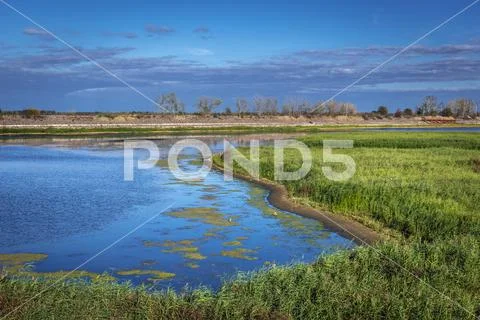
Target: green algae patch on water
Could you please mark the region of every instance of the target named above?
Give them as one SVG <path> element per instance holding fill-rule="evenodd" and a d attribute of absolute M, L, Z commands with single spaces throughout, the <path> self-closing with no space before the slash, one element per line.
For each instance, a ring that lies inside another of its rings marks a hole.
<path fill-rule="evenodd" d="M 160 242 L 156 241 L 144 240 L 142 244 L 146 247 L 175 247 L 180 245 L 185 246 L 190 246 L 196 241 L 194 240 L 182 240 L 178 241 L 168 240 Z"/>
<path fill-rule="evenodd" d="M 206 238 L 210 238 L 220 236 L 216 233 L 211 232 L 207 232 L 202 235 Z"/>
<path fill-rule="evenodd" d="M 159 159 L 161 160 L 157 160 L 156 165 L 162 168 L 167 168 L 169 167 L 168 160 L 169 159 Z"/>
<path fill-rule="evenodd" d="M 163 253 L 176 253 L 181 254 L 184 258 L 192 260 L 202 260 L 207 258 L 199 252 L 199 248 L 197 246 L 193 246 L 194 240 L 184 240 L 176 241 L 168 240 L 163 242 L 154 242 L 155 246 L 161 246 L 167 248 L 162 250 Z M 153 243 L 148 243 L 151 245 Z"/>
<path fill-rule="evenodd" d="M 243 244 L 239 241 L 235 241 L 237 240 L 233 241 L 225 242 L 222 244 L 225 246 L 240 246 Z"/>
<path fill-rule="evenodd" d="M 183 255 L 185 258 L 193 260 L 203 260 L 207 258 L 207 257 L 198 252 L 185 252 Z"/>
<path fill-rule="evenodd" d="M 187 267 L 192 269 L 196 269 L 200 267 L 198 264 L 192 262 L 188 262 L 184 265 Z"/>
<path fill-rule="evenodd" d="M 87 271 L 81 270 L 67 271 L 69 270 L 50 272 L 40 272 L 32 271 L 33 267 L 29 264 L 41 261 L 49 256 L 45 254 L 25 253 L 17 253 L 15 254 L 0 254 L 0 265 L 4 266 L 4 270 L 10 275 L 16 278 L 48 280 L 61 280 L 67 282 L 71 280 L 89 279 L 94 282 L 101 281 L 115 281 L 115 278 L 108 274 L 99 274 Z"/>
<path fill-rule="evenodd" d="M 175 277 L 174 273 L 165 272 L 157 270 L 147 270 L 133 269 L 131 270 L 124 270 L 116 272 L 118 275 L 125 276 L 153 276 L 149 279 L 156 280 L 162 280 L 169 279 Z"/>
<path fill-rule="evenodd" d="M 217 210 L 213 208 L 207 207 L 199 207 L 197 208 L 188 208 L 181 211 L 171 212 L 166 214 L 175 217 L 195 220 L 199 220 L 207 224 L 218 226 L 225 226 L 223 227 L 231 226 L 235 226 L 239 224 L 235 220 L 236 217 L 228 216 L 223 214 Z"/>
<path fill-rule="evenodd" d="M 198 252 L 198 247 L 191 246 L 189 247 L 185 247 L 181 246 L 179 247 L 173 247 L 170 249 L 161 250 L 163 251 L 161 252 L 168 253 L 189 253 Z"/>
<path fill-rule="evenodd" d="M 249 237 L 245 236 L 240 236 L 235 238 L 237 239 L 235 240 L 240 241 L 244 241 L 249 239 Z"/>
<path fill-rule="evenodd" d="M 31 253 L 17 253 L 13 254 L 0 254 L 0 265 L 10 266 L 17 265 L 24 265 L 22 264 L 37 262 L 45 259 L 49 256 L 45 254 Z"/>
<path fill-rule="evenodd" d="M 227 257 L 248 260 L 257 260 L 258 258 L 254 256 L 250 255 L 256 253 L 256 251 L 254 250 L 243 248 L 235 248 L 237 249 L 229 250 L 225 250 L 221 251 L 221 255 Z"/>

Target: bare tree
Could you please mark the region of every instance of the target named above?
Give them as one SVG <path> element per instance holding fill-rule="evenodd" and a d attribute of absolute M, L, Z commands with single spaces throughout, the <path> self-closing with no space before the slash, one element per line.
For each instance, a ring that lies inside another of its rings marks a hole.
<path fill-rule="evenodd" d="M 326 105 L 323 101 L 319 101 L 313 105 L 313 106 L 312 112 L 316 114 L 324 114 L 326 110 Z"/>
<path fill-rule="evenodd" d="M 285 115 L 289 115 L 292 116 L 295 111 L 295 104 L 291 101 L 285 101 L 282 107 L 281 113 Z"/>
<path fill-rule="evenodd" d="M 278 109 L 277 108 L 278 102 L 276 98 L 257 96 L 258 97 L 254 97 L 254 100 L 255 110 L 257 114 L 274 114 L 278 113 Z"/>
<path fill-rule="evenodd" d="M 242 98 L 237 98 L 236 103 L 236 107 L 238 115 L 239 114 L 243 114 L 248 113 L 248 102 L 246 99 Z"/>
<path fill-rule="evenodd" d="M 197 103 L 197 108 L 200 113 L 205 114 L 209 114 L 213 112 L 215 108 L 216 108 L 221 105 L 223 101 L 221 99 L 217 98 L 205 97 L 200 97 Z"/>
<path fill-rule="evenodd" d="M 418 106 L 417 110 L 417 114 L 426 116 L 429 115 L 436 115 L 438 112 L 438 107 L 439 109 L 437 98 L 434 96 L 429 96 L 425 97 L 422 103 Z"/>
<path fill-rule="evenodd" d="M 184 112 L 184 104 L 177 98 L 175 93 L 171 91 L 171 93 L 162 94 L 157 100 L 157 106 L 159 110 L 159 112 L 164 112 L 179 113 Z"/>
<path fill-rule="evenodd" d="M 449 107 L 454 115 L 459 118 L 465 118 L 472 117 L 476 116 L 477 109 L 477 105 L 476 104 L 473 100 L 464 98 L 460 98 L 462 99 L 458 99 L 450 101 L 447 105 L 448 109 Z"/>
<path fill-rule="evenodd" d="M 347 103 L 340 103 L 339 112 L 340 113 L 344 115 L 355 114 L 356 112 L 356 108 L 354 104 L 346 102 Z"/>
<path fill-rule="evenodd" d="M 283 106 L 282 107 L 282 112 L 283 114 L 287 114 L 291 116 L 298 116 L 298 115 L 306 113 L 311 110 L 311 106 L 307 99 L 306 99 L 302 97 L 292 97 L 294 98 L 289 98 L 285 101 Z"/>
<path fill-rule="evenodd" d="M 336 101 L 332 100 L 325 102 L 325 107 L 328 115 L 331 116 L 333 116 L 338 113 L 338 104 Z"/>

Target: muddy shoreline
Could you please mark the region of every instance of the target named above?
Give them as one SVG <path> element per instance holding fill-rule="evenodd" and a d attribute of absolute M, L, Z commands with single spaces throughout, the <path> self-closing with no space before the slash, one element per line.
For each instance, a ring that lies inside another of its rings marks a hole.
<path fill-rule="evenodd" d="M 315 209 L 309 206 L 295 203 L 289 196 L 286 187 L 280 184 L 277 184 L 265 179 L 256 179 L 246 175 L 234 173 L 234 177 L 248 182 L 256 184 L 270 191 L 267 198 L 270 204 L 281 210 L 290 212 L 305 217 L 314 219 L 320 222 L 327 228 L 343 237 L 351 240 L 360 245 L 371 245 L 382 240 L 381 235 L 375 231 L 367 227 L 362 224 L 347 217 Z M 224 168 L 212 162 L 212 168 L 223 173 Z"/>

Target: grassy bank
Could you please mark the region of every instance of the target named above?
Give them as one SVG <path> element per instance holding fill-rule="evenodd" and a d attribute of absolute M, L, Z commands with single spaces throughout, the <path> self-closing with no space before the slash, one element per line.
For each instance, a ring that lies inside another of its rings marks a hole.
<path fill-rule="evenodd" d="M 152 292 L 144 288 L 134 288 L 105 281 L 90 284 L 79 282 L 55 286 L 30 302 L 12 315 L 12 319 L 67 318 L 90 319 L 95 318 L 136 319 L 422 319 L 473 319 L 480 316 L 480 188 L 480 139 L 477 134 L 457 133 L 365 133 L 324 133 L 302 139 L 311 148 L 314 158 L 313 170 L 303 180 L 284 182 L 290 194 L 298 201 L 351 217 L 390 235 L 388 242 L 322 257 L 314 264 L 268 268 L 252 274 L 240 275 L 224 284 L 218 292 L 201 289 L 184 293 L 164 292 Z M 333 151 L 350 155 L 357 163 L 357 172 L 351 180 L 344 182 L 331 182 L 324 177 L 322 170 L 322 139 L 354 139 L 355 149 Z M 2 279 L 0 283 L 0 315 L 5 315 L 49 286 L 49 282 Z M 261 147 L 261 176 L 273 180 L 273 150 L 269 147 Z M 286 156 L 286 170 L 292 170 L 300 166 L 300 156 L 291 150 Z"/>
<path fill-rule="evenodd" d="M 72 128 L 58 127 L 36 128 L 0 128 L 0 135 L 9 136 L 50 136 L 54 135 L 61 136 L 81 136 L 104 135 L 144 135 L 157 134 L 174 135 L 197 134 L 231 134 L 254 133 L 268 133 L 283 132 L 288 133 L 305 132 L 309 133 L 333 130 L 340 128 L 345 129 L 351 129 L 356 127 L 354 126 L 288 126 L 233 126 L 223 127 L 218 125 L 204 126 L 179 126 L 175 127 L 113 127 Z"/>
<path fill-rule="evenodd" d="M 463 125 L 452 124 L 398 125 L 368 125 L 340 124 L 334 125 L 330 124 L 322 125 L 271 125 L 263 122 L 256 126 L 251 125 L 225 126 L 218 124 L 212 124 L 208 126 L 182 126 L 182 125 L 167 127 L 144 127 L 140 126 L 136 127 L 92 127 L 88 128 L 76 127 L 57 127 L 53 126 L 41 128 L 22 128 L 0 127 L 0 136 L 9 137 L 34 137 L 57 136 L 118 136 L 153 135 L 161 134 L 166 135 L 211 134 L 224 134 L 261 133 L 317 133 L 335 131 L 355 130 L 369 128 L 375 129 L 388 128 L 433 128 L 478 127 L 478 125 L 467 124 Z"/>

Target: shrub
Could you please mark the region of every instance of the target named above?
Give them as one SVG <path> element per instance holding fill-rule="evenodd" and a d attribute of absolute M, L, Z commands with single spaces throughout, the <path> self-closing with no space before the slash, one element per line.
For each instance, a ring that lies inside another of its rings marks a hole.
<path fill-rule="evenodd" d="M 22 111 L 22 115 L 26 118 L 31 119 L 31 118 L 35 119 L 40 118 L 40 110 L 34 108 L 30 108 Z"/>
<path fill-rule="evenodd" d="M 379 106 L 377 110 L 377 111 L 380 115 L 385 116 L 389 113 L 388 108 L 385 106 Z"/>

